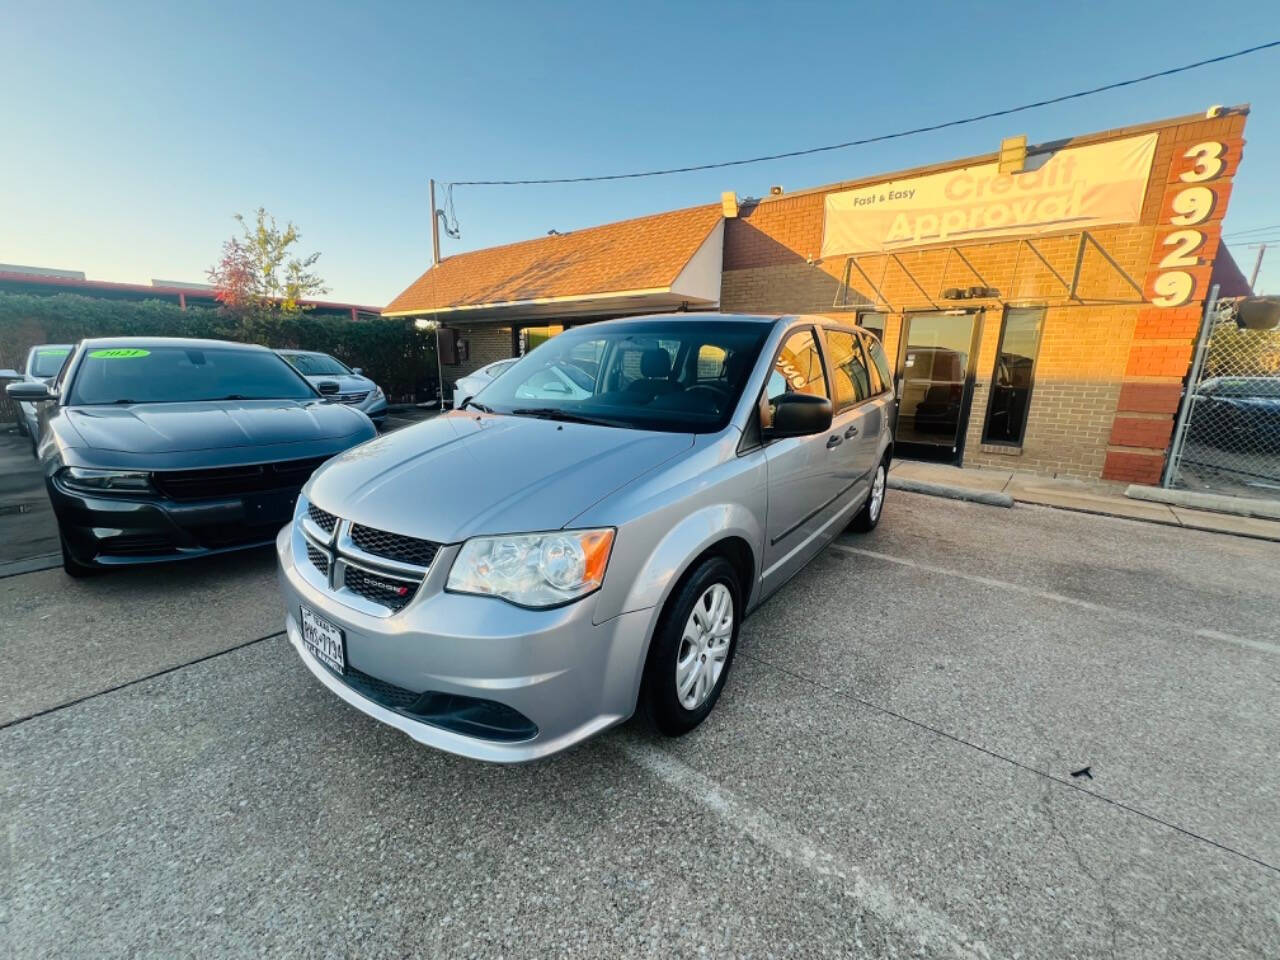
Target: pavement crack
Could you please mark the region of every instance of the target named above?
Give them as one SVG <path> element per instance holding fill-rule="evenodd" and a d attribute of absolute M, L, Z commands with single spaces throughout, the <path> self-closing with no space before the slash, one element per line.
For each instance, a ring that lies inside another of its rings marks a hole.
<path fill-rule="evenodd" d="M 1083 875 L 1098 889 L 1102 906 L 1108 915 L 1109 953 L 1113 960 L 1117 957 L 1117 934 L 1120 921 L 1119 914 L 1114 905 L 1108 887 L 1110 878 L 1101 878 L 1094 873 L 1087 864 L 1083 855 L 1058 822 L 1054 808 L 1050 784 L 1046 784 L 1038 805 L 1050 828 L 1051 836 L 1056 836 L 1062 843 Z"/>
<path fill-rule="evenodd" d="M 285 631 L 279 630 L 185 662 L 167 667 L 133 679 L 18 717 L 0 723 L 0 730 L 4 730 L 27 722 L 142 683 L 197 664 L 232 653 L 261 642 L 283 636 Z"/>

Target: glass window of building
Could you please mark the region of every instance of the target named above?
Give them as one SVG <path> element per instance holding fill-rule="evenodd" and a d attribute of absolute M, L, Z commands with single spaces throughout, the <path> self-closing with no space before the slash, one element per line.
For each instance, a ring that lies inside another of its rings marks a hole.
<path fill-rule="evenodd" d="M 1025 432 L 1034 377 L 1034 370 L 1045 317 L 1044 308 L 1007 308 L 1003 320 L 1000 343 L 993 375 L 983 442 L 1010 445 L 1021 445 Z"/>

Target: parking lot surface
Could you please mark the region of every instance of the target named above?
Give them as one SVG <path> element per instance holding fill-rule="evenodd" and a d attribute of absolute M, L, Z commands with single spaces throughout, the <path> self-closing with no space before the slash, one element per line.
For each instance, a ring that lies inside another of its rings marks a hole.
<path fill-rule="evenodd" d="M 560 757 L 517 768 L 490 767 L 429 750 L 353 711 L 314 681 L 282 637 L 271 554 L 263 552 L 75 582 L 52 570 L 1 578 L 0 780 L 7 827 L 0 932 L 12 956 L 511 956 L 1263 957 L 1280 955 L 1280 548 L 1276 544 L 1033 507 L 1002 509 L 893 492 L 874 534 L 843 537 L 745 624 L 732 677 L 708 722 L 682 740 L 663 740 L 630 723 Z"/>

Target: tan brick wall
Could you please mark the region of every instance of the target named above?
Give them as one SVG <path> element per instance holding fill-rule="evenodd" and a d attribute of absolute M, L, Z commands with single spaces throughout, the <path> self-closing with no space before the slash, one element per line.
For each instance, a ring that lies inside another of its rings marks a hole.
<path fill-rule="evenodd" d="M 495 324 L 453 325 L 459 339 L 466 340 L 470 343 L 469 360 L 456 364 L 442 366 L 447 396 L 456 380 L 490 363 L 513 356 L 512 347 L 512 327 Z"/>

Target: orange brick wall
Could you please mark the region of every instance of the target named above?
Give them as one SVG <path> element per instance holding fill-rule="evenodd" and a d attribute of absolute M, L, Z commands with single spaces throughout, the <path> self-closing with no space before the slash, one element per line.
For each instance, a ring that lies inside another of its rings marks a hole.
<path fill-rule="evenodd" d="M 1082 249 L 1078 230 L 1034 238 L 1031 245 L 1018 238 L 854 256 L 852 269 L 846 256 L 820 258 L 825 194 L 876 182 L 871 179 L 743 205 L 738 218 L 726 221 L 721 305 L 725 311 L 820 313 L 850 317 L 857 305 L 886 311 L 885 346 L 896 363 L 904 314 L 953 307 L 984 310 L 963 462 L 1029 469 L 1047 474 L 1146 482 L 1158 481 L 1203 307 L 1203 300 L 1234 171 L 1238 165 L 1245 114 L 1232 112 L 1211 120 L 1179 120 L 1066 141 L 1075 145 L 1155 131 L 1159 136 L 1140 223 L 1091 229 Z M 1160 241 L 1174 228 L 1172 198 L 1182 184 L 1177 178 L 1190 162 L 1181 155 L 1191 145 L 1209 139 L 1231 144 L 1222 175 L 1204 185 L 1214 193 L 1212 217 L 1196 227 L 1206 235 L 1196 266 L 1187 269 L 1195 278 L 1194 297 L 1174 309 L 1152 306 L 1153 269 L 1169 251 Z M 981 441 L 1005 304 L 1047 308 L 1024 442 L 1020 448 L 986 446 Z M 943 287 L 997 287 L 1000 300 L 949 302 L 940 300 Z M 1066 291 L 1079 257 L 1080 271 L 1075 300 Z M 910 175 L 946 169 L 942 164 Z"/>

